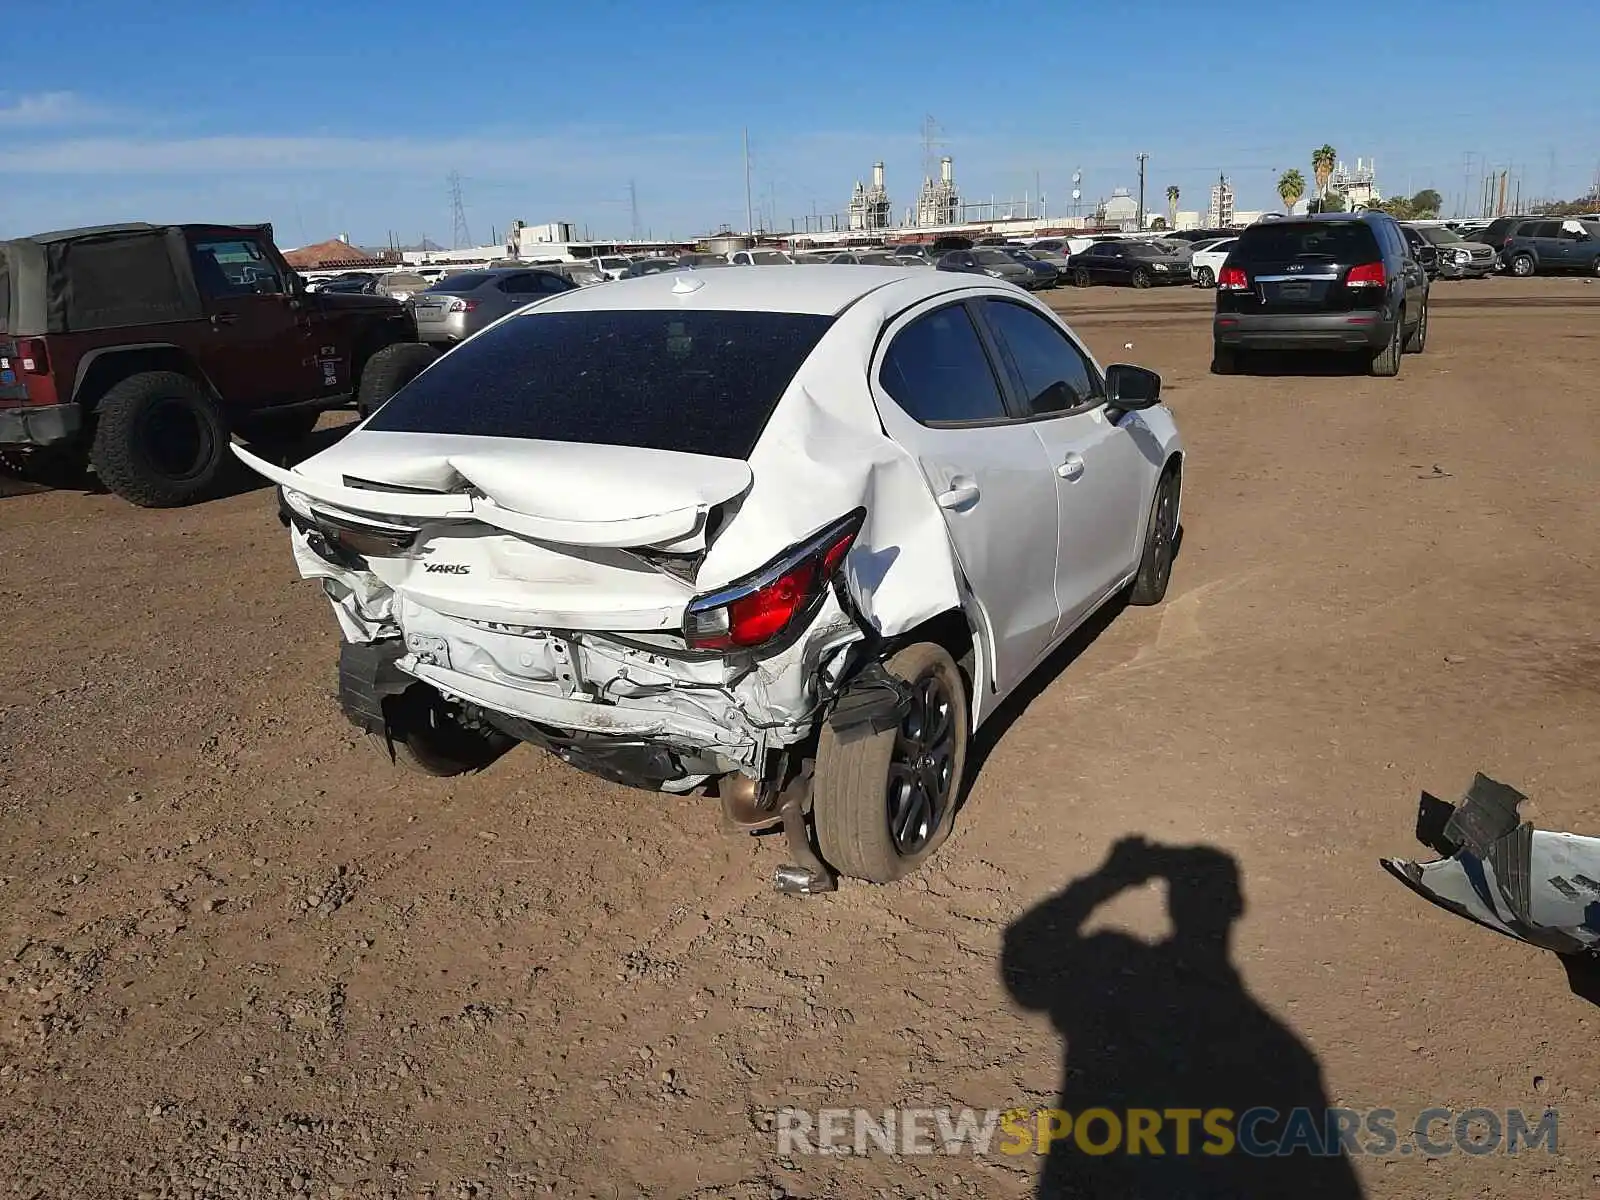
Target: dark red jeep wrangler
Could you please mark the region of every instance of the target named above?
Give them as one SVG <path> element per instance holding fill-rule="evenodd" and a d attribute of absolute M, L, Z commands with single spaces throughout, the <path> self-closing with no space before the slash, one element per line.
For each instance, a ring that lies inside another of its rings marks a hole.
<path fill-rule="evenodd" d="M 55 232 L 0 243 L 0 453 L 12 466 L 43 462 L 92 467 L 106 488 L 148 508 L 180 505 L 203 497 L 229 461 L 229 435 L 293 437 L 308 434 L 324 409 L 340 405 L 360 389 L 364 400 L 393 389 L 423 368 L 434 352 L 416 344 L 415 320 L 401 304 L 380 296 L 310 292 L 274 246 L 271 226 L 155 225 L 136 223 Z"/>

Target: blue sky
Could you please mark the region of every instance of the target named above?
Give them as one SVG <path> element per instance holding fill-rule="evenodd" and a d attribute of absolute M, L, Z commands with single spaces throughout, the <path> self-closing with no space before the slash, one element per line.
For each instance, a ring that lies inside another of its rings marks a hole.
<path fill-rule="evenodd" d="M 1087 201 L 1137 183 L 1136 153 L 1148 151 L 1147 202 L 1160 209 L 1169 183 L 1182 189 L 1181 208 L 1200 207 L 1219 169 L 1233 178 L 1241 209 L 1275 205 L 1274 179 L 1326 140 L 1347 159 L 1375 157 L 1386 195 L 1434 186 L 1452 204 L 1484 161 L 1522 171 L 1524 194 L 1580 195 L 1600 168 L 1600 95 L 1592 37 L 1537 35 L 1531 56 L 1505 54 L 1506 36 L 1531 10 L 1504 3 L 1297 3 L 1003 5 L 816 0 L 800 5 L 623 2 L 530 5 L 361 0 L 128 3 L 7 0 L 8 54 L 0 82 L 0 235 L 112 220 L 271 220 L 286 247 L 348 231 L 356 242 L 451 240 L 448 173 L 459 171 L 474 241 L 511 221 L 573 220 L 599 237 L 629 234 L 629 181 L 635 186 L 641 230 L 680 236 L 745 221 L 741 128 L 750 127 L 755 205 L 786 229 L 791 218 L 843 209 L 852 183 L 882 158 L 896 212 L 912 203 L 921 173 L 923 117 L 936 117 L 966 199 L 1020 197 L 1040 179 L 1051 213 L 1062 212 L 1077 168 Z"/>

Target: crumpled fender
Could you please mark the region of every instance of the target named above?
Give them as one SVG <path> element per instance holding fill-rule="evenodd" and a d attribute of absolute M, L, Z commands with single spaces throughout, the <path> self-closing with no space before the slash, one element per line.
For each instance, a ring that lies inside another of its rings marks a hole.
<path fill-rule="evenodd" d="M 916 461 L 876 425 L 876 413 L 863 376 L 855 383 L 862 393 L 852 404 L 828 403 L 821 387 L 800 379 L 778 408 L 750 460 L 755 480 L 737 516 L 738 536 L 715 541 L 699 575 L 701 589 L 733 581 L 763 565 L 773 546 L 794 545 L 857 507 L 866 509 L 866 520 L 844 566 L 850 593 L 862 614 L 882 636 L 895 636 L 932 617 L 961 606 L 958 571 L 945 522 Z M 859 419 L 862 412 L 873 417 L 870 425 Z"/>

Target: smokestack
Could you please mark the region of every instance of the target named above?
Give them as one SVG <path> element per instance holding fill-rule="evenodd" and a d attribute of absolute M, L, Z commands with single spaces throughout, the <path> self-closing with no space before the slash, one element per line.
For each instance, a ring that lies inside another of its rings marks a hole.
<path fill-rule="evenodd" d="M 874 164 L 873 171 L 873 184 L 875 188 L 882 189 L 885 187 L 885 167 L 883 162 L 879 161 Z"/>
<path fill-rule="evenodd" d="M 952 158 L 948 155 L 941 158 L 941 181 L 945 183 L 951 183 L 953 180 Z"/>

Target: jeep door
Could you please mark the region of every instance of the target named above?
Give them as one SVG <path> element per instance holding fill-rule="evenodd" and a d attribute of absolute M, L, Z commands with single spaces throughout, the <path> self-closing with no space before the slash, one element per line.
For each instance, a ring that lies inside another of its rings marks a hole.
<path fill-rule="evenodd" d="M 269 249 L 259 239 L 240 233 L 207 234 L 200 230 L 189 234 L 191 263 L 208 322 L 190 347 L 227 408 L 246 410 L 314 398 L 329 390 L 318 373 L 309 320 L 301 313 L 285 273 Z"/>

